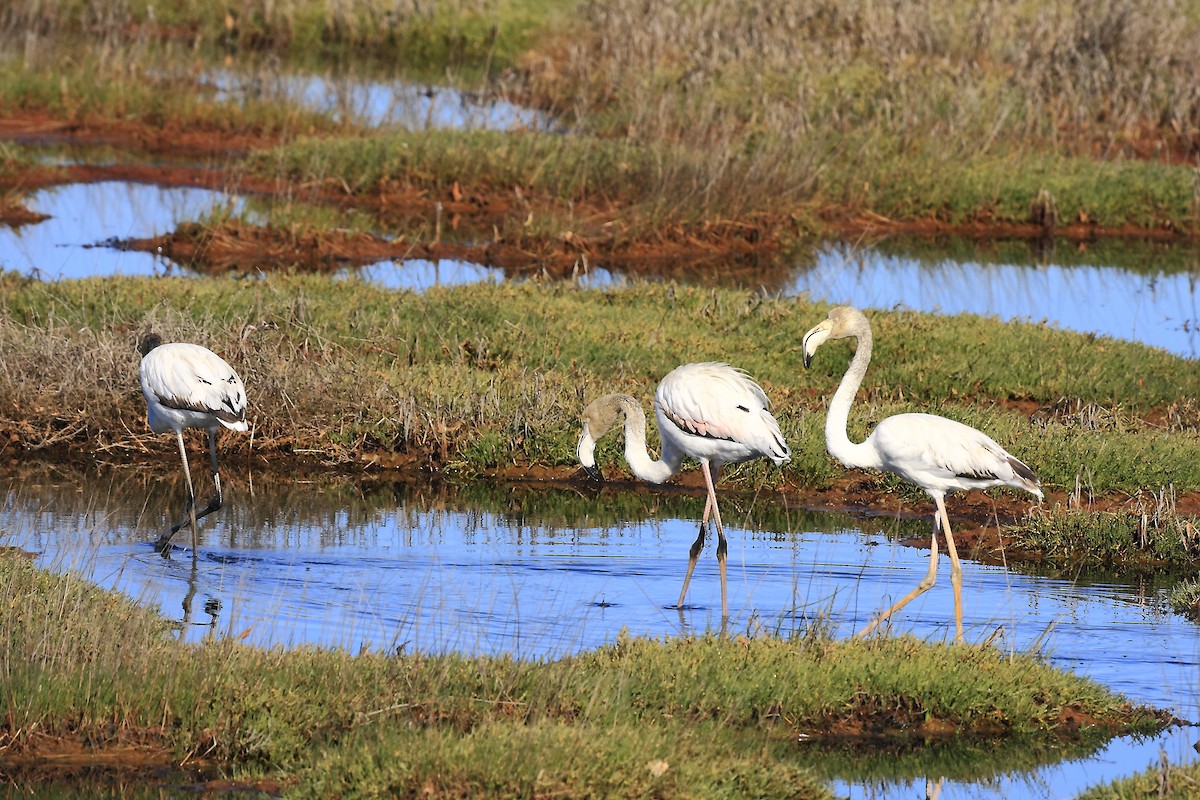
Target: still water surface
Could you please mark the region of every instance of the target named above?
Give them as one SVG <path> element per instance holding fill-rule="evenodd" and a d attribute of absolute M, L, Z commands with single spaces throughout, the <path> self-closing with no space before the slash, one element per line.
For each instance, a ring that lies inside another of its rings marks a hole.
<path fill-rule="evenodd" d="M 517 105 L 492 95 L 398 79 L 365 80 L 358 75 L 306 74 L 290 72 L 273 74 L 263 69 L 244 71 L 223 69 L 210 72 L 201 83 L 213 90 L 216 101 L 238 105 L 248 100 L 268 98 L 327 113 L 334 119 L 375 128 L 392 127 L 413 131 L 439 129 L 472 130 L 552 130 L 556 125 L 549 114 Z"/>
<path fill-rule="evenodd" d="M 611 642 L 621 630 L 657 638 L 701 631 L 718 625 L 719 587 L 711 544 L 701 559 L 683 613 L 673 609 L 703 498 L 672 491 L 649 493 L 618 486 L 598 492 L 538 486 L 481 484 L 451 487 L 340 483 L 293 483 L 230 473 L 229 505 L 204 527 L 198 559 L 182 548 L 165 560 L 149 547 L 173 496 L 156 474 L 129 471 L 45 474 L 1 483 L 0 543 L 31 549 L 46 568 L 79 571 L 104 586 L 118 589 L 180 622 L 183 639 L 236 635 L 259 645 L 317 644 L 359 650 L 509 653 L 528 658 L 550 658 Z M 1168 611 L 1162 598 L 1167 582 L 1124 583 L 1109 576 L 1056 577 L 964 563 L 965 636 L 977 641 L 993 635 L 1002 649 L 1041 651 L 1056 665 L 1094 678 L 1132 699 L 1200 720 L 1200 645 L 1195 626 Z M 782 508 L 773 496 L 727 497 L 724 514 L 730 529 L 730 601 L 733 632 L 800 633 L 814 620 L 830 620 L 839 635 L 849 635 L 890 598 L 915 586 L 927 567 L 928 552 L 896 544 L 893 535 L 924 535 L 928 526 Z M 917 797 L 927 776 L 946 778 L 942 797 L 1064 797 L 1101 780 L 1130 774 L 1158 761 L 1163 750 L 1174 764 L 1196 760 L 1194 729 L 1177 728 L 1151 741 L 1118 740 L 1085 759 L 1054 758 L 1039 769 L 1007 767 L 974 754 L 960 767 L 944 754 L 920 754 L 865 769 L 814 755 L 814 766 L 847 797 Z M 891 631 L 941 641 L 952 633 L 952 607 L 945 564 L 941 583 L 898 615 Z"/>
<path fill-rule="evenodd" d="M 1009 320 L 1044 321 L 1060 328 L 1149 344 L 1188 358 L 1200 358 L 1200 257 L 1191 269 L 1186 258 L 1175 258 L 1168 267 L 1162 266 L 1158 246 L 1132 247 L 1122 254 L 1120 264 L 1107 262 L 1105 253 L 1066 264 L 1042 263 L 1031 257 L 987 258 L 960 248 L 952 255 L 832 243 L 799 255 L 793 268 L 772 274 L 761 289 L 784 296 L 804 295 L 819 301 L 882 309 L 902 308 L 946 314 L 973 313 Z M 30 195 L 26 205 L 51 219 L 16 229 L 0 227 L 0 267 L 48 280 L 123 274 L 128 275 L 193 274 L 156 254 L 121 250 L 112 243 L 170 232 L 180 224 L 214 212 L 236 215 L 246 213 L 244 199 L 222 193 L 192 188 L 169 188 L 113 181 L 43 189 Z M 393 262 L 344 267 L 338 277 L 363 280 L 389 289 L 423 291 L 433 286 L 449 286 L 506 279 L 505 271 L 479 264 L 450 260 Z M 609 286 L 625 282 L 626 276 L 599 265 L 577 279 L 582 285 Z"/>
<path fill-rule="evenodd" d="M 30 194 L 23 202 L 32 211 L 50 216 L 48 220 L 14 229 L 0 225 L 0 267 L 47 280 L 116 275 L 153 275 L 171 272 L 191 274 L 159 255 L 120 249 L 112 243 L 131 238 L 146 238 L 171 232 L 182 222 L 194 220 L 218 207 L 237 213 L 243 208 L 243 202 L 226 194 L 204 189 L 155 186 L 121 181 L 108 181 L 46 188 Z"/>

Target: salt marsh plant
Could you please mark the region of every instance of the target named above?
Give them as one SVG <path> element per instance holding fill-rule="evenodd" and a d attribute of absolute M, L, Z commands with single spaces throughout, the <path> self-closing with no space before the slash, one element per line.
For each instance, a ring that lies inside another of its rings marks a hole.
<path fill-rule="evenodd" d="M 0 694 L 8 711 L 0 729 L 0 762 L 59 740 L 97 750 L 128 740 L 183 763 L 204 759 L 240 776 L 269 775 L 289 782 L 293 796 L 392 796 L 426 792 L 515 797 L 552 789 L 574 796 L 600 790 L 626 795 L 697 796 L 828 797 L 828 791 L 814 774 L 794 742 L 861 728 L 900 742 L 952 730 L 957 739 L 1044 745 L 1064 737 L 1093 749 L 1112 735 L 1159 730 L 1165 715 L 1131 705 L 1094 682 L 1051 669 L 1034 658 L 1000 653 L 987 646 L 928 645 L 908 638 L 838 643 L 814 634 L 798 639 L 697 636 L 662 642 L 623 636 L 609 646 L 552 661 L 524 661 L 507 656 L 359 653 L 314 648 L 261 650 L 224 638 L 188 646 L 175 641 L 157 615 L 71 575 L 54 576 L 6 553 L 0 555 L 0 577 L 12 599 L 0 606 Z M 1083 733 L 1072 720 L 1090 721 Z"/>
<path fill-rule="evenodd" d="M 408 453 L 472 469 L 493 468 L 501 463 L 571 465 L 583 401 L 613 390 L 643 396 L 681 360 L 726 360 L 748 370 L 762 381 L 798 457 L 784 474 L 820 486 L 835 474 L 822 453 L 820 414 L 839 377 L 834 366 L 802 370 L 797 336 L 827 309 L 801 300 L 764 300 L 743 292 L 646 284 L 618 290 L 583 290 L 564 284 L 475 285 L 399 294 L 354 281 L 279 275 L 254 282 L 220 278 L 202 281 L 120 278 L 48 284 L 9 274 L 0 279 L 0 336 L 8 356 L 0 376 L 5 408 L 22 410 L 3 424 L 30 448 L 67 444 L 123 449 L 142 432 L 133 338 L 151 323 L 168 339 L 198 341 L 235 363 L 256 398 L 254 446 L 267 453 L 297 446 L 334 463 L 349 463 L 369 453 Z M 986 430 L 1030 460 L 1049 484 L 1070 487 L 1082 469 L 1091 469 L 1100 492 L 1175 485 L 1182 493 L 1200 485 L 1194 417 L 1182 415 L 1168 434 L 1146 417 L 1200 392 L 1200 378 L 1181 368 L 1182 359 L 1146 347 L 965 315 L 951 318 L 901 312 L 872 315 L 878 332 L 878 369 L 863 388 L 852 425 L 860 436 L 881 416 L 913 409 L 940 413 Z M 1001 407 L 1012 398 L 1052 409 L 1064 397 L 1120 412 L 1122 428 L 1096 429 L 1089 415 L 1028 416 Z M 77 408 L 54 401 L 61 395 L 78 398 Z"/>

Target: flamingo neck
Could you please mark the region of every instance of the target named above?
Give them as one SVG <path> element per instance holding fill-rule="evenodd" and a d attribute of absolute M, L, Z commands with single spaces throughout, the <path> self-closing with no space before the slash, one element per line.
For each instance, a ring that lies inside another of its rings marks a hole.
<path fill-rule="evenodd" d="M 881 462 L 876 451 L 866 442 L 854 444 L 848 437 L 848 419 L 851 406 L 864 377 L 871 358 L 873 341 L 870 329 L 869 325 L 859 327 L 854 334 L 857 341 L 856 351 L 829 405 L 825 428 L 827 451 L 846 466 L 854 468 L 881 468 Z"/>
<path fill-rule="evenodd" d="M 632 471 L 638 479 L 657 484 L 665 482 L 680 470 L 682 462 L 682 454 L 677 452 L 664 441 L 663 446 L 663 457 L 658 460 L 651 458 L 647 450 L 647 420 L 644 410 L 636 403 L 624 403 L 625 426 L 624 433 L 626 459 Z"/>

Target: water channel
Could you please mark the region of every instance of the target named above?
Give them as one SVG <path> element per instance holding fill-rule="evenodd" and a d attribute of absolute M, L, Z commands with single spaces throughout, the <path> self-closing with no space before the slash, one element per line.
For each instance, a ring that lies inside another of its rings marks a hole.
<path fill-rule="evenodd" d="M 166 559 L 149 545 L 181 484 L 150 469 L 95 470 L 86 474 L 49 467 L 0 482 L 0 543 L 36 552 L 38 563 L 55 571 L 72 570 L 129 595 L 176 621 L 185 640 L 234 635 L 263 646 L 309 644 L 385 651 L 510 653 L 529 658 L 555 657 L 612 641 L 621 630 L 656 638 L 703 631 L 718 625 L 719 587 L 711 545 L 699 564 L 684 612 L 672 609 L 704 497 L 670 488 L 654 493 L 628 486 L 595 490 L 518 484 L 418 485 L 352 481 L 298 482 L 229 470 L 228 506 L 204 526 L 198 559 L 181 547 Z M 976 641 L 993 636 L 1001 649 L 1041 652 L 1054 665 L 1094 678 L 1134 700 L 1200 720 L 1200 642 L 1193 624 L 1167 611 L 1163 596 L 1170 581 L 1146 579 L 1130 582 L 1111 575 L 1057 575 L 966 562 L 964 568 L 966 638 Z M 774 496 L 730 497 L 724 514 L 730 527 L 731 631 L 791 635 L 828 621 L 839 636 L 851 633 L 887 600 L 913 587 L 927 568 L 927 552 L 900 544 L 896 538 L 925 535 L 927 523 L 878 518 L 867 523 L 847 515 L 785 508 Z M 1096 782 L 1130 774 L 1158 762 L 1163 751 L 1174 764 L 1195 761 L 1196 729 L 1175 728 L 1152 740 L 1117 739 L 1098 753 L 983 757 L 942 747 L 870 763 L 813 752 L 812 765 L 846 797 L 907 798 L 924 789 L 924 778 L 943 779 L 943 798 L 1065 797 Z M 896 617 L 891 631 L 942 641 L 953 631 L 950 588 L 944 581 Z"/>
<path fill-rule="evenodd" d="M 1042 321 L 1061 328 L 1145 343 L 1191 359 L 1200 356 L 1200 253 L 1180 253 L 1165 267 L 1158 247 L 1125 247 L 1118 263 L 1105 262 L 1105 253 L 1055 264 L 1020 246 L 1000 253 L 968 249 L 949 255 L 903 248 L 903 243 L 885 242 L 874 246 L 820 245 L 797 255 L 795 265 L 780 282 L 762 288 L 784 296 L 803 295 L 815 300 L 882 309 L 902 308 L 946 314 L 973 313 L 1008 320 Z M 0 227 L 0 267 L 49 280 L 111 275 L 193 274 L 159 255 L 120 249 L 114 242 L 169 232 L 179 224 L 213 212 L 242 214 L 245 200 L 206 189 L 166 187 L 113 181 L 48 188 L 31 194 L 25 205 L 50 219 L 16 229 Z M 390 289 L 422 291 L 430 287 L 506 279 L 503 270 L 467 262 L 413 260 L 343 268 L 341 278 L 365 280 Z M 594 287 L 622 283 L 630 278 L 601 264 L 579 279 Z"/>

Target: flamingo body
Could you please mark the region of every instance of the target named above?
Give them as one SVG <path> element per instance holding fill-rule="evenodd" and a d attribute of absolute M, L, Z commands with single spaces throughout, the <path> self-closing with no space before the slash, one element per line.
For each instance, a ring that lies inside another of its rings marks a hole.
<path fill-rule="evenodd" d="M 596 399 L 584 409 L 577 452 L 580 463 L 592 477 L 601 477 L 594 458 L 595 443 L 619 423 L 624 425 L 626 459 L 637 478 L 659 485 L 679 472 L 685 457 L 699 461 L 705 478 L 708 497 L 698 536 L 689 553 L 689 564 L 677 606 L 682 607 L 687 588 L 704 541 L 707 522 L 712 515 L 718 534 L 717 556 L 721 579 L 723 619 L 728 617 L 726 570 L 727 547 L 715 492 L 715 481 L 721 466 L 765 456 L 778 465 L 791 460 L 789 448 L 770 409 L 770 403 L 760 386 L 743 371 L 717 361 L 682 365 L 666 375 L 657 386 L 654 403 L 662 450 L 659 460 L 651 458 L 646 449 L 646 416 L 637 400 L 628 394 L 609 394 Z"/>
<path fill-rule="evenodd" d="M 183 467 L 188 494 L 186 514 L 177 523 L 162 533 L 154 546 L 165 554 L 171 536 L 190 519 L 192 530 L 194 554 L 198 544 L 197 520 L 219 509 L 223 503 L 216 447 L 216 434 L 222 427 L 242 432 L 249 428 L 246 421 L 247 399 L 244 384 L 234 369 L 215 353 L 199 345 L 188 343 L 163 344 L 157 335 L 150 333 L 138 344 L 143 356 L 139 368 L 139 379 L 146 402 L 148 424 L 155 433 L 175 432 Z M 183 435 L 188 427 L 207 430 L 215 493 L 204 510 L 196 513 L 194 492 Z"/>
<path fill-rule="evenodd" d="M 883 419 L 862 443 L 853 443 L 846 435 L 850 407 L 871 359 L 873 339 L 869 321 L 859 310 L 841 306 L 830 311 L 827 319 L 808 331 L 803 338 L 804 364 L 808 367 L 816 350 L 829 339 L 856 338 L 857 350 L 829 405 L 825 433 L 828 452 L 848 467 L 889 471 L 923 488 L 936 505 L 929 572 L 916 588 L 868 624 L 858 635 L 862 637 L 921 593 L 932 587 L 936 580 L 938 527 L 943 529 L 952 566 L 951 578 L 955 600 L 956 638 L 962 640 L 961 569 L 944 503 L 947 492 L 1005 486 L 1027 491 L 1043 499 L 1040 481 L 1033 470 L 981 431 L 945 417 L 921 413 L 900 414 Z"/>
<path fill-rule="evenodd" d="M 171 343 L 155 346 L 145 354 L 140 364 L 139 375 L 142 390 L 146 400 L 149 427 L 156 433 L 196 428 L 214 431 L 222 427 L 244 432 L 249 428 L 245 419 L 247 400 L 243 381 L 230 365 L 209 349 L 190 343 Z"/>
<path fill-rule="evenodd" d="M 671 447 L 698 461 L 707 461 L 715 467 L 725 464 L 740 463 L 758 457 L 768 457 L 778 466 L 790 459 L 790 451 L 770 410 L 770 403 L 760 386 L 744 372 L 721 362 L 703 362 L 683 365 L 674 369 L 661 380 L 655 394 L 654 407 L 664 448 Z"/>
<path fill-rule="evenodd" d="M 930 492 L 947 493 L 960 490 L 985 489 L 1002 485 L 1030 491 L 1040 497 L 1036 475 L 1022 462 L 981 431 L 949 418 L 923 413 L 907 413 L 886 418 L 880 422 L 867 439 L 868 446 L 879 455 L 879 469 L 894 473 Z"/>

